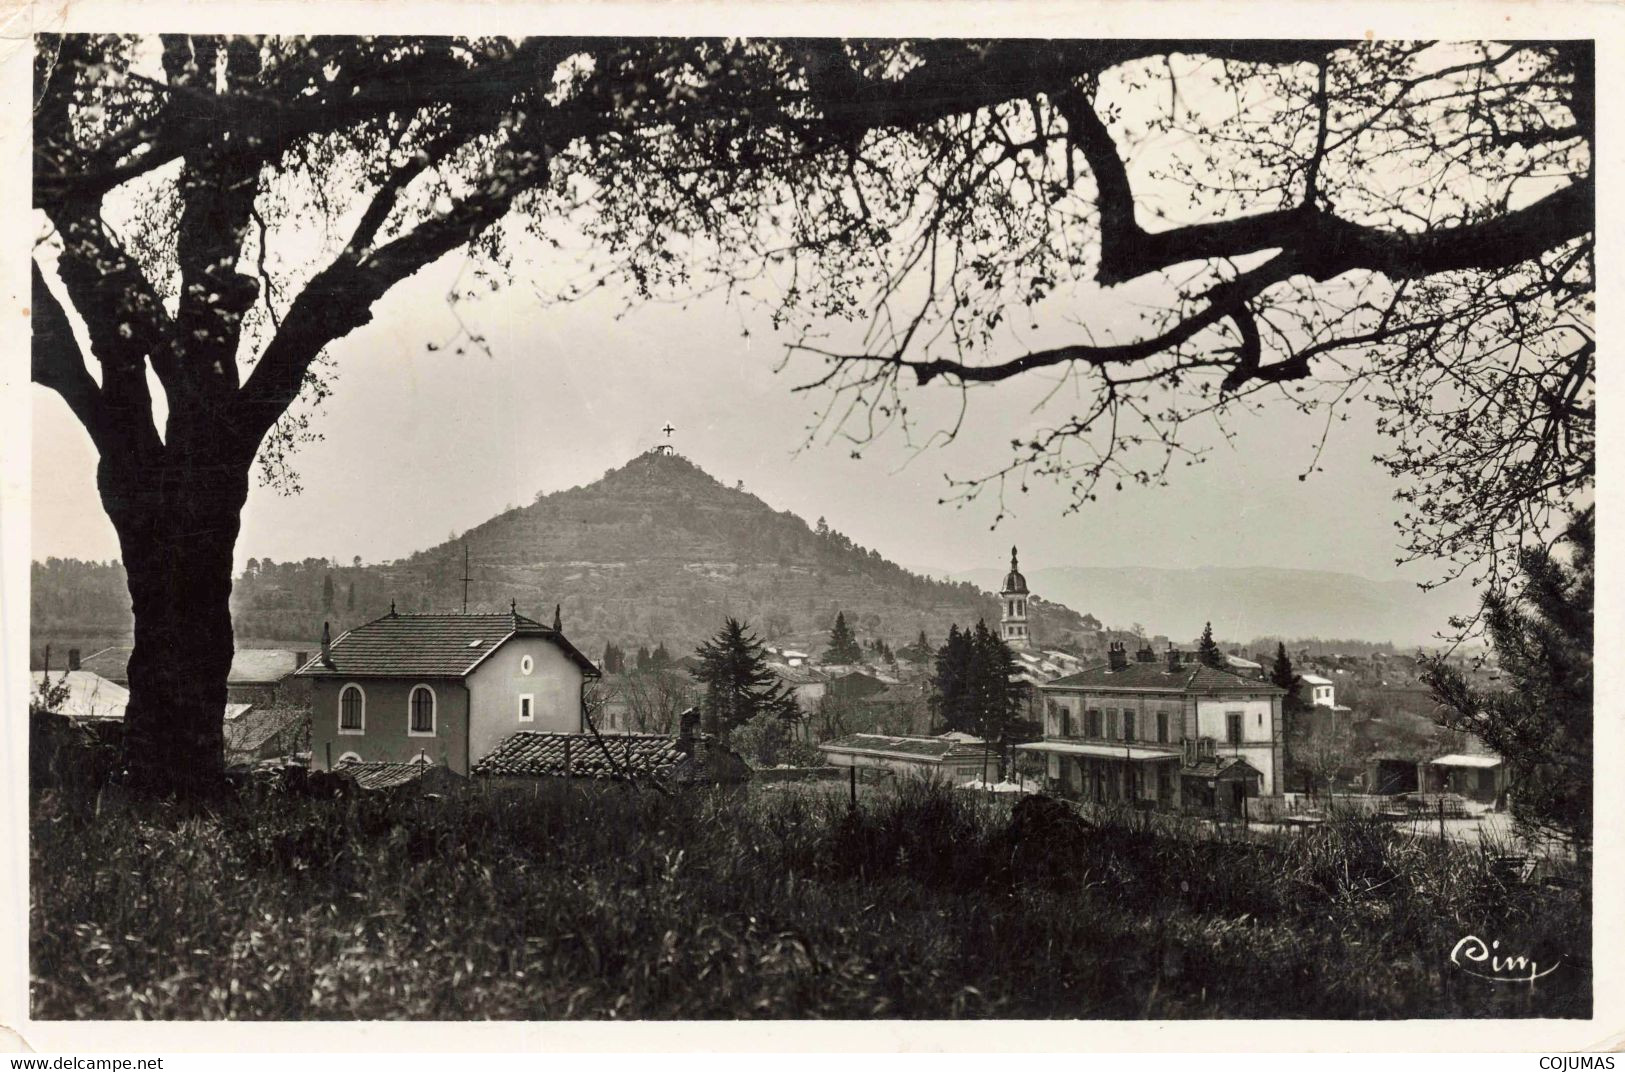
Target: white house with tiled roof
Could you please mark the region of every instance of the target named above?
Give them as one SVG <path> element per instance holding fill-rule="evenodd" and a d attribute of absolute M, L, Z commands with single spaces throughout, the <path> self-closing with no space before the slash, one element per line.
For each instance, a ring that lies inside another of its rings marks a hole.
<path fill-rule="evenodd" d="M 324 624 L 323 652 L 296 673 L 312 685 L 311 765 L 323 770 L 348 760 L 370 763 L 431 762 L 466 775 L 475 763 L 519 731 L 576 733 L 584 731 L 583 692 L 587 681 L 599 677 L 598 669 L 566 639 L 557 621 L 550 627 L 517 614 L 400 614 L 392 613 L 354 628 L 332 641 Z"/>
<path fill-rule="evenodd" d="M 1266 681 L 1208 667 L 1170 650 L 1161 658 L 1147 646 L 1131 656 L 1122 643 L 1114 643 L 1107 663 L 1037 686 L 1045 699 L 1044 740 L 1017 747 L 1046 758 L 1049 776 L 1066 791 L 1090 800 L 1131 802 L 1164 809 L 1229 815 L 1239 811 L 1241 796 L 1274 796 L 1282 792 L 1284 759 L 1281 708 L 1284 691 Z"/>

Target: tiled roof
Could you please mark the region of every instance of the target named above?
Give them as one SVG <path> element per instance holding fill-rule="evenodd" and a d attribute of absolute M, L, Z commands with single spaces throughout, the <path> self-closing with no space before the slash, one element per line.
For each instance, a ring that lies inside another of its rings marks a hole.
<path fill-rule="evenodd" d="M 409 784 L 422 778 L 433 768 L 434 764 L 411 762 L 400 763 L 382 762 L 363 762 L 353 760 L 339 764 L 337 771 L 354 782 L 357 787 L 371 790 L 393 788 Z"/>
<path fill-rule="evenodd" d="M 940 737 L 896 736 L 873 734 L 853 734 L 818 745 L 820 750 L 830 752 L 879 754 L 937 761 L 972 757 L 979 759 L 990 749 L 984 744 Z"/>
<path fill-rule="evenodd" d="M 294 743 L 293 738 L 309 713 L 302 707 L 251 707 L 234 718 L 229 716 L 224 725 L 225 746 L 228 753 L 255 754 L 280 735 L 286 734 L 290 745 Z"/>
<path fill-rule="evenodd" d="M 1262 776 L 1260 771 L 1242 757 L 1230 755 L 1218 755 L 1199 759 L 1193 763 L 1183 763 L 1180 772 L 1183 776 L 1229 778 Z"/>
<path fill-rule="evenodd" d="M 1210 668 L 1202 664 L 1182 664 L 1177 672 L 1168 672 L 1165 658 L 1160 658 L 1155 662 L 1130 661 L 1124 669 L 1113 671 L 1108 664 L 1098 665 L 1039 686 L 1046 689 L 1069 689 L 1088 688 L 1201 693 L 1236 691 L 1260 693 L 1283 693 L 1281 689 L 1268 682 Z"/>
<path fill-rule="evenodd" d="M 544 637 L 557 645 L 590 676 L 598 677 L 598 669 L 559 632 L 518 614 L 390 614 L 349 630 L 332 643 L 332 667 L 323 664 L 318 654 L 298 672 L 302 676 L 339 677 L 463 677 L 510 637 L 521 636 Z"/>
<path fill-rule="evenodd" d="M 518 732 L 474 764 L 473 772 L 480 775 L 557 776 L 604 778 L 618 777 L 624 770 L 636 775 L 658 775 L 682 759 L 675 736 L 655 734 L 613 734 L 605 735 L 529 732 Z"/>
<path fill-rule="evenodd" d="M 228 681 L 230 685 L 275 684 L 297 670 L 297 657 L 300 653 L 291 649 L 245 649 L 234 650 Z M 127 683 L 127 664 L 133 650 L 130 646 L 117 646 L 102 650 L 82 660 L 81 667 L 116 682 Z"/>

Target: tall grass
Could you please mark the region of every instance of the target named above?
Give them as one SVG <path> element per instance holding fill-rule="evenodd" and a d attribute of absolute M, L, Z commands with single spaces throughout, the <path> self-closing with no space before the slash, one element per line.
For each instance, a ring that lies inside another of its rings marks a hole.
<path fill-rule="evenodd" d="M 1217 838 L 1207 828 L 1129 814 L 1086 825 L 1054 809 L 994 805 L 928 785 L 908 785 L 850 808 L 823 793 L 722 791 L 668 797 L 611 786 L 541 782 L 534 792 L 316 799 L 257 786 L 204 808 L 138 801 L 97 813 L 94 793 L 61 789 L 36 795 L 33 809 L 31 942 L 34 1016 L 42 1018 L 194 1018 L 1267 1017 L 1586 1016 L 1590 1011 L 1589 884 L 1552 888 L 1504 883 L 1477 853 L 1400 836 L 1376 823 L 1349 821 L 1273 844 Z M 1533 990 L 1478 981 L 1449 966 L 1450 948 L 1469 932 L 1565 965 Z"/>

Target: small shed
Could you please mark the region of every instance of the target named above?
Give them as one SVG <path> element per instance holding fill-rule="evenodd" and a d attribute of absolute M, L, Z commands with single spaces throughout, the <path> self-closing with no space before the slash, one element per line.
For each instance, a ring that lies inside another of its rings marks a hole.
<path fill-rule="evenodd" d="M 1231 755 L 1210 755 L 1181 767 L 1181 798 L 1184 810 L 1188 813 L 1222 819 L 1237 819 L 1242 816 L 1246 798 L 1259 796 L 1263 774 L 1243 757 Z"/>
<path fill-rule="evenodd" d="M 1457 794 L 1475 803 L 1499 806 L 1504 805 L 1507 786 L 1505 764 L 1499 755 L 1454 753 L 1438 757 L 1419 767 L 1418 774 L 1425 792 Z"/>

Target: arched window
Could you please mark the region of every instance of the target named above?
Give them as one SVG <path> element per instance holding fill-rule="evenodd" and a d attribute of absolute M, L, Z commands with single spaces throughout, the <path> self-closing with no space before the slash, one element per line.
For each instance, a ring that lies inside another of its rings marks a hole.
<path fill-rule="evenodd" d="M 412 688 L 409 699 L 409 736 L 433 736 L 435 732 L 435 698 L 433 690 L 423 684 Z"/>
<path fill-rule="evenodd" d="M 338 733 L 343 734 L 364 734 L 365 706 L 365 699 L 363 691 L 358 685 L 348 684 L 341 691 L 339 705 L 339 716 Z"/>
<path fill-rule="evenodd" d="M 358 753 L 351 751 L 347 751 L 341 755 L 338 761 L 338 766 L 343 766 L 350 763 L 358 763 L 362 762 L 362 758 Z"/>

